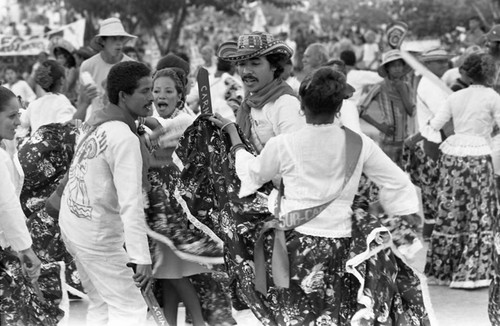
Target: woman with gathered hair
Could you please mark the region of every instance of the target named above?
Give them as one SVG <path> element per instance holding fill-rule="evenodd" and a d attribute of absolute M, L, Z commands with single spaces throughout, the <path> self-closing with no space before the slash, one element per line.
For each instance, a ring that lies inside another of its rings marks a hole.
<path fill-rule="evenodd" d="M 390 214 L 401 216 L 401 220 L 413 227 L 418 226 L 418 203 L 416 191 L 406 174 L 368 137 L 339 126 L 337 119 L 344 100 L 351 96 L 354 90 L 346 81 L 344 74 L 324 66 L 304 78 L 299 90 L 303 112 L 307 123 L 303 128 L 271 138 L 257 157 L 252 154 L 234 123 L 218 115 L 208 118 L 230 138 L 231 147 L 229 155 L 234 157 L 235 170 L 240 181 L 239 196 L 241 200 L 256 193 L 264 185 L 278 176 L 282 177 L 282 187 L 268 196 L 268 206 L 275 216 L 265 220 L 255 236 L 245 234 L 245 238 L 256 239 L 252 261 L 246 261 L 247 254 L 236 255 L 237 271 L 240 267 L 244 271 L 238 280 L 248 304 L 256 316 L 266 325 L 312 325 L 349 325 L 363 321 L 387 321 L 390 315 L 390 325 L 396 325 L 401 313 L 415 317 L 410 325 L 427 325 L 428 317 L 420 290 L 411 291 L 412 295 L 403 295 L 403 303 L 393 299 L 400 296 L 388 289 L 402 289 L 401 284 L 391 282 L 400 278 L 397 271 L 408 270 L 402 265 L 395 266 L 397 260 L 389 250 L 381 251 L 367 259 L 356 253 L 357 244 L 370 242 L 374 238 L 381 237 L 379 242 L 370 244 L 366 251 L 390 243 L 387 230 L 381 226 L 374 228 L 375 219 L 354 201 L 362 172 L 380 186 L 380 200 L 385 210 Z M 416 275 L 409 273 L 406 290 L 416 285 Z M 232 214 L 237 214 L 237 206 L 230 205 Z M 225 206 L 224 198 L 219 198 L 219 207 Z M 386 271 L 394 275 L 378 278 Z M 254 277 L 249 277 L 249 271 L 254 271 Z M 360 264 L 351 266 L 354 259 Z M 370 289 L 375 283 L 378 290 Z M 245 233 L 251 232 L 247 224 Z M 360 230 L 367 233 L 362 237 Z"/>

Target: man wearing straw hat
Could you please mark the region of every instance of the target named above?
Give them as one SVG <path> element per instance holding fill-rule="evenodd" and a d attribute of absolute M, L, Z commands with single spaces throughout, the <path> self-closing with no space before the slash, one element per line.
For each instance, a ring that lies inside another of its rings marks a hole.
<path fill-rule="evenodd" d="M 305 117 L 300 114 L 300 103 L 293 90 L 281 77 L 286 63 L 294 53 L 283 41 L 275 40 L 271 34 L 263 32 L 254 32 L 240 36 L 237 42 L 231 41 L 222 43 L 216 54 L 220 59 L 236 63 L 237 68 L 243 82 L 245 91 L 245 98 L 237 113 L 236 121 L 246 136 L 251 142 L 256 150 L 260 152 L 269 139 L 279 134 L 293 132 L 305 125 Z"/>
<path fill-rule="evenodd" d="M 98 53 L 82 63 L 80 69 L 80 76 L 83 77 L 83 72 L 89 72 L 98 91 L 100 100 L 92 102 L 93 109 L 102 108 L 107 102 L 104 95 L 106 87 L 105 82 L 108 74 L 112 66 L 119 62 L 128 61 L 135 61 L 123 53 L 123 48 L 128 41 L 137 37 L 126 32 L 121 22 L 118 18 L 109 18 L 101 22 L 99 32 L 91 41 L 91 46 L 100 53 Z M 82 79 L 82 84 L 86 85 L 89 81 Z"/>

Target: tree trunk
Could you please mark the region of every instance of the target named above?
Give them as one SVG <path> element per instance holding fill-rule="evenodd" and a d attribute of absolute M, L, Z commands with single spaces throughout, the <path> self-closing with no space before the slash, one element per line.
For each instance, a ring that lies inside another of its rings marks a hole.
<path fill-rule="evenodd" d="M 181 9 L 177 12 L 175 17 L 174 18 L 174 22 L 171 29 L 167 46 L 165 50 L 165 53 L 172 51 L 177 48 L 179 35 L 186 17 L 187 15 L 187 9 L 188 5 L 186 1 Z"/>

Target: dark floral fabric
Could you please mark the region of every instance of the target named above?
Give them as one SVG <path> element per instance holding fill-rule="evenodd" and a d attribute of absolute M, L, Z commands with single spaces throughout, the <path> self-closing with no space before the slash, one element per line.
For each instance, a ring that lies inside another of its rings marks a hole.
<path fill-rule="evenodd" d="M 408 146 L 404 146 L 403 151 L 403 170 L 408 173 L 413 184 L 421 188 L 424 219 L 424 223 L 434 225 L 437 209 L 437 204 L 436 200 L 438 187 L 436 186 L 439 179 L 439 171 L 437 161 L 436 161 L 425 153 L 423 146 L 423 141 L 420 141 L 412 150 Z"/>
<path fill-rule="evenodd" d="M 180 257 L 184 259 L 204 264 L 217 263 L 223 263 L 222 243 L 216 241 L 202 231 L 203 230 L 194 225 L 193 222 L 197 223 L 200 221 L 190 221 L 176 197 L 176 191 L 180 173 L 179 169 L 175 165 L 172 164 L 160 167 L 150 168 L 148 175 L 148 179 L 151 187 L 147 197 L 149 202 L 146 212 L 146 220 L 149 228 L 148 232 L 153 238 L 166 244 Z"/>
<path fill-rule="evenodd" d="M 173 163 L 159 167 L 151 167 L 148 172 L 148 180 L 150 184 L 150 189 L 148 193 L 148 204 L 146 210 L 146 218 L 149 236 L 168 245 L 180 258 L 213 267 L 215 272 L 195 275 L 188 277 L 196 289 L 199 297 L 204 319 L 210 325 L 231 325 L 235 324 L 231 311 L 231 302 L 229 297 L 227 274 L 215 271 L 223 266 L 216 266 L 223 263 L 223 246 L 219 239 L 215 240 L 204 231 L 209 231 L 213 233 L 208 227 L 202 226 L 200 221 L 189 219 L 180 202 L 182 198 L 177 195 L 180 173 L 179 169 Z M 155 241 L 150 244 L 155 246 Z"/>
<path fill-rule="evenodd" d="M 43 296 L 43 300 L 39 298 L 31 281 L 23 273 L 21 267 L 21 263 L 14 252 L 0 247 L 0 324 L 5 326 L 34 325 L 41 325 L 46 326 L 55 325 L 64 317 L 64 312 L 58 308 L 62 293 L 60 273 L 61 266 L 57 263 L 43 264 L 40 277 L 38 281 L 41 292 Z"/>
<path fill-rule="evenodd" d="M 52 263 L 61 261 L 66 264 L 65 272 L 67 285 L 74 294 L 81 294 L 83 290 L 72 256 L 67 252 L 60 235 L 60 230 L 57 219 L 48 215 L 45 208 L 45 201 L 55 190 L 57 186 L 66 173 L 73 156 L 75 142 L 78 130 L 73 124 L 54 123 L 40 127 L 34 134 L 25 141 L 18 154 L 21 165 L 25 174 L 25 178 L 20 198 L 23 209 L 28 219 L 28 226 L 33 242 L 33 248 L 36 253 L 43 263 Z"/>
<path fill-rule="evenodd" d="M 229 153 L 230 143 L 226 134 L 216 129 L 206 120 L 199 118 L 186 132 L 176 152 L 186 167 L 181 175 L 181 188 L 192 213 L 207 223 L 225 242 L 225 261 L 233 292 L 233 302 L 244 302 L 264 325 L 351 325 L 351 320 L 365 316 L 376 319 L 371 323 L 383 325 L 428 325 L 428 319 L 421 290 L 421 283 L 415 272 L 393 253 L 392 249 L 381 247 L 378 237 L 373 236 L 375 229 L 382 226 L 375 217 L 367 213 L 368 203 L 354 204 L 352 238 L 327 238 L 310 236 L 298 233 L 293 230 L 285 232 L 290 264 L 290 288 L 279 288 L 274 285 L 270 267 L 274 240 L 274 232 L 267 234 L 264 241 L 268 290 L 265 295 L 256 291 L 254 284 L 253 249 L 264 220 L 270 217 L 265 197 L 256 194 L 243 198 L 237 196 L 240 184 L 234 169 L 234 157 Z M 367 237 L 372 240 L 367 248 Z"/>
<path fill-rule="evenodd" d="M 491 156 L 459 157 L 443 154 L 440 159 L 440 166 L 437 201 L 438 207 L 437 216 L 428 251 L 425 272 L 431 282 L 442 284 L 448 284 L 452 287 L 461 288 L 471 288 L 488 286 L 493 274 L 493 228 L 498 218 L 498 204 L 493 173 Z"/>
<path fill-rule="evenodd" d="M 200 299 L 201 306 L 204 319 L 208 325 L 219 326 L 223 326 L 236 325 L 236 321 L 232 318 L 231 302 L 229 286 L 229 281 L 227 273 L 215 271 L 211 273 L 204 273 L 190 276 L 189 278 L 196 290 Z"/>

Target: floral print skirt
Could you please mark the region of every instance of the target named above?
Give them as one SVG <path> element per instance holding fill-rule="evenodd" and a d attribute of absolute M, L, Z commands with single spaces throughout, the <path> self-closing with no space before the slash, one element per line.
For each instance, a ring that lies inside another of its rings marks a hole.
<path fill-rule="evenodd" d="M 437 195 L 437 185 L 439 177 L 439 171 L 437 161 L 436 161 L 425 153 L 423 140 L 412 149 L 407 146 L 403 147 L 403 155 L 402 160 L 403 170 L 409 173 L 412 183 L 420 188 L 422 193 L 422 200 L 424 219 L 424 229 L 428 229 L 431 231 L 435 223 L 435 217 L 437 210 L 437 205 L 436 201 Z"/>
<path fill-rule="evenodd" d="M 62 287 L 60 273 L 61 266 L 56 263 L 42 265 L 41 274 L 38 281 L 44 300 L 39 298 L 31 282 L 23 273 L 21 269 L 21 263 L 14 252 L 0 247 L 0 325 L 4 326 L 35 325 L 42 325 L 44 326 L 57 325 L 64 315 L 64 312 L 57 307 L 61 300 Z"/>
<path fill-rule="evenodd" d="M 440 159 L 439 181 L 438 186 L 436 223 L 430 241 L 425 269 L 425 274 L 429 277 L 429 282 L 447 285 L 456 288 L 470 288 L 485 287 L 489 285 L 493 275 L 493 228 L 498 218 L 498 202 L 495 186 L 492 162 L 490 155 L 461 157 L 443 154 Z"/>
<path fill-rule="evenodd" d="M 361 209 L 356 209 L 353 218 L 353 238 L 329 238 L 305 235 L 292 230 L 286 232 L 286 242 L 290 264 L 290 288 L 281 288 L 274 285 L 271 267 L 274 238 L 273 233 L 267 235 L 264 244 L 268 290 L 265 295 L 256 291 L 254 282 L 255 278 L 252 260 L 244 260 L 239 263 L 228 260 L 237 275 L 237 296 L 245 302 L 264 325 L 352 325 L 366 318 L 371 323 L 379 323 L 383 325 L 428 325 L 429 321 L 421 288 L 425 287 L 414 270 L 404 263 L 390 246 L 385 247 L 376 241 L 370 241 L 375 229 L 382 226 L 378 220 Z"/>

